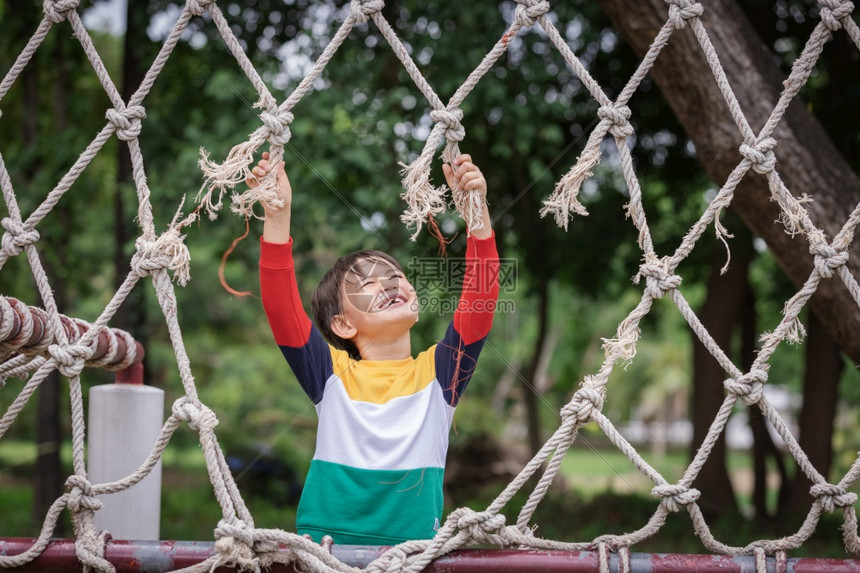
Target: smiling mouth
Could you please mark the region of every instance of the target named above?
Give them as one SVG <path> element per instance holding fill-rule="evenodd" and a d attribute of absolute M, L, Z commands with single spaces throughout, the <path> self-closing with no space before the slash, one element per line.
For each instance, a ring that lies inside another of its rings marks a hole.
<path fill-rule="evenodd" d="M 384 293 L 380 294 L 380 301 L 375 305 L 374 310 L 379 311 L 387 309 L 395 305 L 406 303 L 408 302 L 408 298 L 402 293 L 399 292 L 391 296 Z"/>

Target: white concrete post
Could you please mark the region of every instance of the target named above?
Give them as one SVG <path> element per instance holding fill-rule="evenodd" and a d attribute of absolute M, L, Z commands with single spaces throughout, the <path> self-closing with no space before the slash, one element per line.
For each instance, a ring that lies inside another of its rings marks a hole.
<path fill-rule="evenodd" d="M 119 374 L 117 383 L 92 387 L 89 396 L 89 423 L 88 470 L 90 482 L 94 484 L 114 481 L 132 474 L 148 457 L 159 435 L 163 421 L 164 394 L 163 390 L 142 384 L 142 367 L 139 376 L 132 376 L 135 383 L 122 383 Z M 158 540 L 160 531 L 161 463 L 160 459 L 149 475 L 125 491 L 97 496 L 104 505 L 95 513 L 95 524 L 98 529 L 108 531 L 114 539 L 141 540 Z"/>

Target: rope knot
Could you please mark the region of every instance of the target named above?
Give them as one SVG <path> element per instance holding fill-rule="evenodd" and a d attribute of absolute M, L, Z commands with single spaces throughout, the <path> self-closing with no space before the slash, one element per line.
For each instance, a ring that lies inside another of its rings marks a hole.
<path fill-rule="evenodd" d="M 603 406 L 603 396 L 599 391 L 591 388 L 580 388 L 574 394 L 570 402 L 565 405 L 560 412 L 561 416 L 564 421 L 572 421 L 577 425 L 583 425 L 592 419 L 592 413 L 601 411 Z"/>
<path fill-rule="evenodd" d="M 187 3 L 188 8 L 191 14 L 195 16 L 201 16 L 208 10 L 208 6 L 213 3 L 214 0 L 188 0 Z"/>
<path fill-rule="evenodd" d="M 854 4 L 848 0 L 818 0 L 821 7 L 820 12 L 821 21 L 826 25 L 828 29 L 834 32 L 842 28 L 842 20 L 851 15 L 854 9 Z"/>
<path fill-rule="evenodd" d="M 225 522 L 222 518 L 219 522 L 214 532 L 215 541 L 230 538 L 235 540 L 250 548 L 254 543 L 254 533 L 247 526 L 244 522 L 240 520 L 235 524 Z"/>
<path fill-rule="evenodd" d="M 253 548 L 254 542 L 254 531 L 248 528 L 246 524 L 240 520 L 234 524 L 228 523 L 221 519 L 214 532 L 216 552 L 221 556 L 220 565 L 235 564 L 238 570 L 251 570 L 260 571 L 260 567 Z"/>
<path fill-rule="evenodd" d="M 517 0 L 517 5 L 515 12 L 515 21 L 525 28 L 531 27 L 539 18 L 547 13 L 550 7 L 548 0 Z"/>
<path fill-rule="evenodd" d="M 172 412 L 179 420 L 187 422 L 190 428 L 198 432 L 211 431 L 218 423 L 217 417 L 213 411 L 199 401 L 192 401 L 186 397 L 182 397 L 173 403 Z"/>
<path fill-rule="evenodd" d="M 701 16 L 703 12 L 703 8 L 700 3 L 692 0 L 667 0 L 670 2 L 669 11 L 669 20 L 676 30 L 685 28 L 689 19 L 695 18 Z"/>
<path fill-rule="evenodd" d="M 136 275 L 142 278 L 162 269 L 169 269 L 174 271 L 176 280 L 184 286 L 190 278 L 190 255 L 187 247 L 184 243 L 184 238 L 177 227 L 171 227 L 154 241 L 139 237 L 136 242 L 136 252 L 131 261 L 131 266 Z"/>
<path fill-rule="evenodd" d="M 814 266 L 819 275 L 823 278 L 829 278 L 841 267 L 847 264 L 849 256 L 847 251 L 838 251 L 831 246 L 826 244 L 820 244 L 810 247 L 810 251 L 814 256 Z"/>
<path fill-rule="evenodd" d="M 618 138 L 624 138 L 630 136 L 633 132 L 633 128 L 629 123 L 629 119 L 631 115 L 631 109 L 627 106 L 621 106 L 617 107 L 611 104 L 602 106 L 598 109 L 598 117 L 602 120 L 609 120 L 611 124 L 609 131 L 612 135 Z"/>
<path fill-rule="evenodd" d="M 457 529 L 468 531 L 472 538 L 476 540 L 486 539 L 487 536 L 498 532 L 505 528 L 506 523 L 506 519 L 504 515 L 487 511 L 479 512 L 468 510 L 463 513 L 457 520 Z"/>
<path fill-rule="evenodd" d="M 102 507 L 102 502 L 97 499 L 93 492 L 92 484 L 85 478 L 79 475 L 70 475 L 64 484 L 69 491 L 67 502 L 67 507 L 74 513 L 86 510 L 96 511 Z"/>
<path fill-rule="evenodd" d="M 728 392 L 732 393 L 742 401 L 745 405 L 750 406 L 756 404 L 761 400 L 763 393 L 763 388 L 768 378 L 766 370 L 754 369 L 737 379 L 729 379 L 724 382 L 724 386 Z"/>
<path fill-rule="evenodd" d="M 145 109 L 143 106 L 135 105 L 119 110 L 114 108 L 106 110 L 106 118 L 115 126 L 117 135 L 120 140 L 129 141 L 138 137 L 141 131 L 141 119 L 146 116 Z"/>
<path fill-rule="evenodd" d="M 852 506 L 858 499 L 857 493 L 847 492 L 845 488 L 839 485 L 828 484 L 824 484 L 815 484 L 810 489 L 810 494 L 817 499 L 825 510 L 831 512 L 838 510 L 836 509 Z"/>
<path fill-rule="evenodd" d="M 434 110 L 430 112 L 430 116 L 433 121 L 437 123 L 441 123 L 445 128 L 443 135 L 448 141 L 459 142 L 463 140 L 465 136 L 465 130 L 461 123 L 463 116 L 463 111 L 457 107 L 452 109 L 446 109 Z"/>
<path fill-rule="evenodd" d="M 678 512 L 684 507 L 696 501 L 700 496 L 700 491 L 694 488 L 689 488 L 679 484 L 666 484 L 655 486 L 652 490 L 652 495 L 661 499 L 661 502 L 669 512 Z"/>
<path fill-rule="evenodd" d="M 272 110 L 265 110 L 260 113 L 260 119 L 269 131 L 268 141 L 274 145 L 284 146 L 291 138 L 291 133 L 289 128 L 294 118 L 291 112 L 275 108 Z"/>
<path fill-rule="evenodd" d="M 61 374 L 69 378 L 77 377 L 83 369 L 87 360 L 91 357 L 94 351 L 94 347 L 80 344 L 68 345 L 51 344 L 47 349 L 52 358 L 57 361 L 57 367 Z"/>
<path fill-rule="evenodd" d="M 752 163 L 753 170 L 761 174 L 766 174 L 774 169 L 776 163 L 776 159 L 772 150 L 777 143 L 775 139 L 771 138 L 766 138 L 751 146 L 745 143 L 741 145 L 739 150 L 742 155 Z"/>
<path fill-rule="evenodd" d="M 7 217 L 2 219 L 0 224 L 6 231 L 0 240 L 0 247 L 10 258 L 16 256 L 22 252 L 25 247 L 38 241 L 40 236 L 37 230 L 25 228 L 24 224 Z"/>
<path fill-rule="evenodd" d="M 43 5 L 43 9 L 45 14 L 54 24 L 58 24 L 66 20 L 71 12 L 74 12 L 77 8 L 79 4 L 79 0 L 44 0 Z"/>
<path fill-rule="evenodd" d="M 364 23 L 375 13 L 379 12 L 384 6 L 384 0 L 351 0 L 350 5 L 350 9 L 356 21 L 360 23 Z"/>
<path fill-rule="evenodd" d="M 681 276 L 670 274 L 666 258 L 658 259 L 652 255 L 651 257 L 646 256 L 646 262 L 640 266 L 640 271 L 633 280 L 637 285 L 641 277 L 645 277 L 646 281 L 645 291 L 654 299 L 662 298 L 667 292 L 678 288 L 682 281 Z"/>

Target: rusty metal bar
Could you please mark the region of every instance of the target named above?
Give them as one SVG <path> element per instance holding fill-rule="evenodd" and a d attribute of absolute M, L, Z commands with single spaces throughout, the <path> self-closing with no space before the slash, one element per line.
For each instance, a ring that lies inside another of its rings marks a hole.
<path fill-rule="evenodd" d="M 11 320 L 11 327 L 5 337 L 0 340 L 0 345 L 13 352 L 13 356 L 18 354 L 31 355 L 44 355 L 44 349 L 55 341 L 48 327 L 48 317 L 45 311 L 37 307 L 29 306 L 15 298 L 3 296 L 4 301 L 9 304 L 0 304 L 0 324 Z M 95 352 L 87 363 L 94 363 L 103 368 L 114 370 L 132 367 L 126 364 L 131 353 L 127 341 L 134 341 L 134 358 L 132 364 L 140 364 L 144 356 L 143 346 L 123 330 L 112 328 L 104 328 L 95 341 Z M 82 320 L 60 315 L 60 321 L 70 343 L 75 343 L 84 336 L 92 325 Z M 109 353 L 112 344 L 116 345 L 116 354 L 106 363 L 101 362 Z M 23 328 L 27 323 L 32 323 L 32 329 Z M 132 380 L 135 373 L 131 373 Z"/>
<path fill-rule="evenodd" d="M 486 549 L 458 550 L 433 562 L 424 570 L 428 573 L 512 573 L 526 571 L 548 572 L 594 572 L 599 570 L 599 557 L 597 551 L 553 551 Z M 132 573 L 176 570 L 202 562 L 214 553 L 214 543 L 183 541 L 139 541 L 109 540 L 105 547 L 105 558 L 115 566 L 118 573 Z M 751 556 L 734 557 L 722 555 L 631 553 L 630 558 L 631 572 L 667 573 L 688 572 L 755 573 L 755 559 Z M 54 539 L 42 554 L 26 566 L 8 570 L 33 573 L 66 572 L 82 572 L 83 568 L 76 558 L 74 539 Z M 778 562 L 770 556 L 767 560 L 767 571 L 774 573 L 790 572 L 799 573 L 847 573 L 860 571 L 860 559 L 790 558 Z M 334 545 L 332 554 L 349 566 L 364 567 L 384 552 L 386 547 Z M 26 552 L 36 540 L 27 538 L 0 539 L 0 555 L 11 556 Z M 290 565 L 275 564 L 267 571 L 282 573 L 298 571 Z M 610 571 L 619 571 L 618 555 L 611 554 Z M 220 573 L 233 570 L 228 568 L 219 568 Z"/>

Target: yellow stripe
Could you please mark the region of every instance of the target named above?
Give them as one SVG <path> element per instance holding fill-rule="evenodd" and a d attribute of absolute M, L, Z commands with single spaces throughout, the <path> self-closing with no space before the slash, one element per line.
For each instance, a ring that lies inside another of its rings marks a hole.
<path fill-rule="evenodd" d="M 395 398 L 415 394 L 427 387 L 435 379 L 435 345 L 414 358 L 386 361 L 354 360 L 344 351 L 331 347 L 332 360 L 334 374 L 342 380 L 347 393 L 352 400 L 379 404 L 383 404 Z"/>

